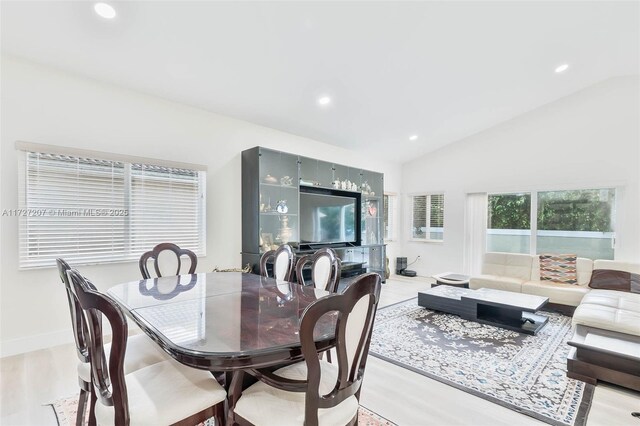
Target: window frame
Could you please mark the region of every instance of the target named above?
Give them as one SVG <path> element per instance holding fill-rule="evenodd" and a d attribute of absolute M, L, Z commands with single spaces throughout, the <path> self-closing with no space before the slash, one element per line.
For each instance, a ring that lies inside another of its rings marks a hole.
<path fill-rule="evenodd" d="M 529 188 L 522 190 L 515 190 L 511 191 L 505 190 L 487 192 L 487 199 L 493 195 L 530 194 L 530 210 L 529 215 L 530 227 L 528 230 L 530 233 L 529 252 L 524 254 L 538 256 L 538 239 L 539 235 L 538 224 L 538 208 L 539 194 L 546 192 L 580 191 L 597 190 L 614 190 L 614 202 L 612 206 L 613 211 L 612 215 L 613 231 L 611 231 L 612 246 L 614 259 L 615 259 L 617 247 L 617 233 L 616 226 L 618 222 L 618 206 L 623 195 L 624 191 L 624 187 L 618 184 L 609 184 L 606 183 L 583 186 L 575 186 L 563 187 L 547 186 L 540 188 Z M 488 242 L 487 238 L 485 250 L 489 252 Z M 487 203 L 487 217 L 489 217 L 489 203 Z M 489 228 L 487 220 L 485 231 L 488 233 Z M 586 232 L 594 232 L 592 231 L 583 231 Z M 548 232 L 544 230 L 540 232 Z"/>
<path fill-rule="evenodd" d="M 398 240 L 397 218 L 398 216 L 398 202 L 399 198 L 397 193 L 393 192 L 385 192 L 383 195 L 383 240 L 391 242 Z M 390 201 L 389 206 L 385 206 L 385 199 Z M 384 217 L 384 212 L 386 209 L 388 220 Z"/>
<path fill-rule="evenodd" d="M 444 243 L 444 234 L 445 228 L 444 224 L 445 208 L 445 191 L 431 191 L 429 192 L 420 192 L 408 194 L 408 208 L 409 226 L 406 228 L 409 233 L 407 240 L 409 242 L 436 243 Z M 425 209 L 426 209 L 425 216 L 425 228 L 430 230 L 431 214 L 431 207 L 432 205 L 431 196 L 442 196 L 443 215 L 442 219 L 443 223 L 442 229 L 443 239 L 433 239 L 429 237 L 431 233 L 427 231 L 428 237 L 423 239 L 414 237 L 413 231 L 414 215 L 414 201 L 415 197 L 419 197 L 421 196 L 426 196 L 427 198 Z"/>
<path fill-rule="evenodd" d="M 207 166 L 108 153 L 18 141 L 15 146 L 18 151 L 19 197 L 19 211 L 27 212 L 34 209 L 28 199 L 30 192 L 28 185 L 32 178 L 28 176 L 33 166 L 29 161 L 33 161 L 33 153 L 61 157 L 66 156 L 82 160 L 119 163 L 124 164 L 124 181 L 118 184 L 116 200 L 118 205 L 122 204 L 127 213 L 124 222 L 122 250 L 116 242 L 116 250 L 95 251 L 96 247 L 88 240 L 80 240 L 80 249 L 87 248 L 86 252 L 81 255 L 79 251 L 69 252 L 66 256 L 73 265 L 96 265 L 135 262 L 140 257 L 139 248 L 132 245 L 132 236 L 137 226 L 131 222 L 132 209 L 138 204 L 132 197 L 132 164 L 142 164 L 166 169 L 167 177 L 159 179 L 171 191 L 177 170 L 189 173 L 188 184 L 194 185 L 192 217 L 186 220 L 193 223 L 195 240 L 195 251 L 198 256 L 206 257 L 207 241 L 206 212 L 206 184 Z M 18 235 L 18 270 L 26 270 L 55 267 L 55 256 L 39 253 L 30 254 L 30 240 L 39 240 L 42 231 L 28 229 L 31 225 L 27 223 L 28 215 L 20 215 Z M 119 226 L 116 220 L 119 216 L 114 215 L 112 220 L 107 218 L 111 216 L 104 214 L 98 226 Z M 68 208 L 57 206 L 48 210 L 92 210 L 79 206 L 78 201 L 73 201 Z M 52 251 L 64 249 L 65 244 L 63 240 L 51 240 Z M 51 175 L 45 182 L 55 182 L 64 177 L 64 166 L 63 173 Z M 89 231 L 97 225 L 90 220 L 84 222 Z M 48 195 L 45 193 L 34 202 L 46 202 Z M 69 217 L 88 217 L 79 211 Z M 78 177 L 80 183 L 87 177 L 83 174 Z M 58 190 L 54 187 L 50 189 L 50 194 L 54 194 Z M 41 215 L 50 218 L 60 214 Z M 160 220 L 157 225 L 159 230 L 163 226 Z M 146 224 L 154 224 L 153 219 L 149 219 Z M 77 168 L 79 162 L 69 168 Z M 35 226 L 44 226 L 36 221 Z M 65 224 L 52 227 L 54 230 Z M 89 167 L 87 173 L 93 173 Z"/>

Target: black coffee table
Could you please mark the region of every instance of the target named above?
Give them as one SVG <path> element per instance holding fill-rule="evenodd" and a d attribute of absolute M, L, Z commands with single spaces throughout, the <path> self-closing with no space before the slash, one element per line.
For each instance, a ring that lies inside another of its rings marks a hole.
<path fill-rule="evenodd" d="M 442 285 L 418 293 L 418 305 L 430 309 L 457 315 L 465 319 L 503 328 L 527 334 L 535 335 L 549 320 L 546 316 L 534 314 L 538 310 L 548 302 L 548 298 L 544 297 L 519 293 L 483 288 L 476 290 Z"/>

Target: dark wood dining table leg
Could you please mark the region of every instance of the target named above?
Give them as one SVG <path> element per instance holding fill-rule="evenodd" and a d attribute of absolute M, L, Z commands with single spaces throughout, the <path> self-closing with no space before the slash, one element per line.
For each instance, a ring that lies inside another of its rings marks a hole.
<path fill-rule="evenodd" d="M 232 376 L 229 386 L 228 391 L 228 418 L 227 425 L 234 425 L 238 423 L 235 420 L 234 409 L 237 402 L 242 392 L 244 383 L 245 373 L 243 370 L 235 370 L 237 371 L 230 372 Z"/>

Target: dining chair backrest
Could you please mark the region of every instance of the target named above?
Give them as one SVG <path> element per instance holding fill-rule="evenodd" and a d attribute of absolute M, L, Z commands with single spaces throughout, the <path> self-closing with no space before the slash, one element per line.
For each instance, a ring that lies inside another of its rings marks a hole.
<path fill-rule="evenodd" d="M 80 304 L 87 323 L 89 332 L 87 341 L 91 363 L 91 376 L 95 395 L 102 404 L 114 407 L 114 425 L 129 424 L 129 414 L 126 384 L 124 376 L 124 363 L 128 331 L 127 321 L 121 309 L 107 296 L 101 293 L 77 271 L 72 269 L 67 272 L 73 290 Z M 112 336 L 108 364 L 104 348 L 102 321 L 103 317 L 107 319 L 111 328 Z"/>
<path fill-rule="evenodd" d="M 296 264 L 296 274 L 299 285 L 309 285 L 304 281 L 303 271 L 304 267 L 311 262 L 311 279 L 315 287 L 323 289 L 333 293 L 337 292 L 340 277 L 341 263 L 334 250 L 330 248 L 323 248 L 316 251 L 314 254 L 301 257 Z"/>
<path fill-rule="evenodd" d="M 303 353 L 307 367 L 307 388 L 305 400 L 305 426 L 314 426 L 318 424 L 318 409 L 335 407 L 343 401 L 353 395 L 358 395 L 363 378 L 375 316 L 378 304 L 382 280 L 378 274 L 370 273 L 359 277 L 341 294 L 334 294 L 320 299 L 307 307 L 303 313 L 300 328 L 300 339 Z M 338 377 L 334 388 L 328 394 L 320 395 L 321 368 L 314 338 L 314 330 L 317 323 L 322 317 L 331 312 L 337 312 L 335 337 L 338 372 Z"/>
<path fill-rule="evenodd" d="M 67 275 L 67 271 L 72 270 L 70 266 L 63 258 L 57 258 L 56 261 L 60 278 L 65 287 L 72 323 L 72 328 L 76 345 L 76 349 L 77 355 L 80 361 L 85 363 L 89 362 L 89 355 L 87 343 L 87 336 L 88 330 L 81 307 L 75 295 L 71 286 Z"/>
<path fill-rule="evenodd" d="M 282 244 L 278 249 L 265 252 L 260 259 L 260 274 L 265 277 L 269 277 L 267 264 L 270 259 L 273 259 L 273 278 L 278 279 L 276 280 L 290 281 L 294 266 L 294 261 L 295 257 L 292 248 L 287 244 Z"/>
<path fill-rule="evenodd" d="M 155 272 L 155 277 L 170 276 L 184 274 L 193 274 L 197 266 L 197 257 L 195 253 L 190 250 L 181 248 L 175 244 L 171 243 L 162 243 L 157 245 L 150 251 L 146 252 L 140 257 L 139 266 L 141 272 L 144 279 L 149 279 L 154 277 L 149 269 L 149 263 L 153 262 L 153 272 Z M 182 260 L 185 255 L 189 261 L 189 269 L 183 268 Z"/>

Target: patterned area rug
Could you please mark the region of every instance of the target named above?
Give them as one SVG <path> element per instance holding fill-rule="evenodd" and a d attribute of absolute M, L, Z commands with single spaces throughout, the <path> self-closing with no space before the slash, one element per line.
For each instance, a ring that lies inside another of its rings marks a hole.
<path fill-rule="evenodd" d="M 571 336 L 571 318 L 560 314 L 543 312 L 550 320 L 535 337 L 462 319 L 457 316 L 432 311 L 418 306 L 415 298 L 378 310 L 369 354 L 377 357 L 553 425 L 581 426 L 585 424 L 595 387 L 566 377 L 566 360 L 570 348 L 566 343 Z"/>
<path fill-rule="evenodd" d="M 59 426 L 74 426 L 77 412 L 78 397 L 76 396 L 60 399 L 50 404 L 53 409 Z M 361 406 L 358 415 L 358 425 L 367 426 L 396 426 L 396 424 Z M 214 426 L 215 424 L 214 419 L 210 419 L 196 426 Z"/>

